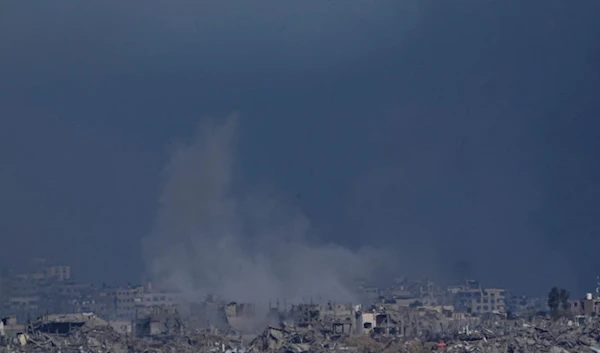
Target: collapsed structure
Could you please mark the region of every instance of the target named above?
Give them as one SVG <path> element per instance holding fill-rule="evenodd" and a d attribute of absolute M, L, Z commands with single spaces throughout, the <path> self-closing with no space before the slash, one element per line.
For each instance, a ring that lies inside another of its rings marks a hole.
<path fill-rule="evenodd" d="M 270 352 L 293 353 L 335 351 L 368 353 L 373 352 L 422 352 L 434 350 L 445 352 L 549 352 L 557 353 L 589 351 L 599 346 L 600 325 L 596 318 L 600 312 L 600 300 L 588 293 L 584 298 L 568 302 L 567 319 L 551 320 L 547 317 L 533 314 L 545 305 L 539 298 L 534 301 L 523 297 L 508 297 L 503 289 L 485 288 L 476 281 L 467 281 L 461 285 L 442 288 L 427 280 L 415 281 L 398 280 L 391 286 L 381 289 L 364 283 L 362 288 L 365 299 L 362 305 L 330 302 L 278 305 L 259 308 L 253 303 L 226 302 L 210 296 L 201 301 L 191 303 L 183 301 L 180 295 L 150 285 L 139 287 L 94 289 L 93 296 L 80 292 L 78 285 L 60 277 L 55 287 L 66 294 L 63 299 L 83 305 L 69 306 L 61 305 L 51 306 L 49 310 L 68 309 L 78 313 L 56 314 L 41 314 L 31 321 L 29 305 L 41 310 L 41 303 L 28 300 L 31 296 L 13 297 L 3 309 L 20 317 L 6 317 L 0 321 L 0 353 L 27 352 L 92 352 L 96 353 L 141 352 L 147 353 L 196 352 L 247 353 Z M 521 318 L 507 312 L 507 308 L 518 308 L 525 315 Z M 27 300 L 28 304 L 15 311 L 13 305 Z M 48 292 L 47 300 L 60 303 Z M 53 269 L 48 276 L 63 272 Z M 19 287 L 12 288 L 14 295 Z"/>
<path fill-rule="evenodd" d="M 437 326 L 441 321 L 440 314 L 435 311 L 422 311 L 412 318 L 419 322 L 413 328 L 419 328 L 414 335 L 390 330 L 368 330 L 358 325 L 352 330 L 352 317 L 347 314 L 352 311 L 336 307 L 334 316 L 329 307 L 321 308 L 312 304 L 292 308 L 286 315 L 287 319 L 265 329 L 250 340 L 237 332 L 217 333 L 190 327 L 176 311 L 154 309 L 141 314 L 134 322 L 134 334 L 118 331 L 109 323 L 90 314 L 47 315 L 26 325 L 20 326 L 21 332 L 14 330 L 14 322 L 5 319 L 0 326 L 0 352 L 39 352 L 118 353 L 141 352 L 148 353 L 193 352 L 248 353 L 271 352 L 275 353 L 335 352 L 428 352 L 434 350 L 441 352 L 546 352 L 559 353 L 588 352 L 599 349 L 600 320 L 592 316 L 573 320 L 566 318 L 555 320 L 540 316 L 518 319 L 501 319 L 497 317 L 489 317 L 469 322 L 457 321 L 452 324 Z M 393 315 L 384 315 L 379 324 L 386 328 L 391 327 L 389 322 L 402 322 Z M 357 320 L 359 311 L 353 311 Z"/>

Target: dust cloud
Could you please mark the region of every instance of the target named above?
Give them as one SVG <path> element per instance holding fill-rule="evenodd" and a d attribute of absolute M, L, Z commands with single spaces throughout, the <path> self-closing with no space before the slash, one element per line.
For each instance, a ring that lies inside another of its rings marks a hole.
<path fill-rule="evenodd" d="M 314 237 L 308 219 L 297 209 L 278 200 L 275 196 L 257 191 L 245 193 L 234 191 L 232 185 L 234 175 L 237 117 L 233 115 L 223 121 L 207 120 L 201 123 L 193 140 L 177 147 L 164 171 L 164 185 L 159 201 L 158 212 L 152 233 L 145 241 L 144 248 L 149 273 L 153 278 L 182 293 L 190 300 L 201 300 L 208 295 L 216 295 L 230 301 L 264 303 L 268 300 L 285 300 L 290 303 L 308 300 L 331 300 L 341 302 L 357 301 L 354 279 L 369 277 L 393 258 L 388 250 L 365 248 L 354 251 L 339 245 L 324 242 L 325 237 Z"/>

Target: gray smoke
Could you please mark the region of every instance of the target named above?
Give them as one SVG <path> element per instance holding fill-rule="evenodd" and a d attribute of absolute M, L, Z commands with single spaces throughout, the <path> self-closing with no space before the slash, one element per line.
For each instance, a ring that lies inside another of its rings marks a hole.
<path fill-rule="evenodd" d="M 234 166 L 237 117 L 231 116 L 223 124 L 208 120 L 202 123 L 192 141 L 181 145 L 176 149 L 164 171 L 165 184 L 160 197 L 158 214 L 152 233 L 144 244 L 149 271 L 152 277 L 188 295 L 189 299 L 198 300 L 209 294 L 216 294 L 228 300 L 247 302 L 264 303 L 272 297 L 293 302 L 314 298 L 348 302 L 357 300 L 352 279 L 368 277 L 386 261 L 393 258 L 383 250 L 368 248 L 354 251 L 335 244 L 315 241 L 311 233 L 309 220 L 298 210 L 286 205 L 273 196 L 258 192 L 234 193 L 232 189 Z"/>

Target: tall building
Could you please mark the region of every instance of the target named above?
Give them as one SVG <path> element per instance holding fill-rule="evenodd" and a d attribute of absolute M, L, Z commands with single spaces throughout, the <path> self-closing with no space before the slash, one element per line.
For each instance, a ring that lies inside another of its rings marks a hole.
<path fill-rule="evenodd" d="M 120 288 L 116 290 L 115 295 L 116 311 L 116 315 L 118 318 L 127 319 L 134 317 L 136 310 L 137 303 L 136 299 L 143 295 L 144 291 L 144 286 L 136 286 L 138 287 L 126 288 Z"/>
<path fill-rule="evenodd" d="M 505 290 L 498 288 L 483 288 L 477 281 L 468 281 L 463 285 L 450 287 L 449 291 L 454 294 L 454 304 L 457 310 L 473 314 L 496 313 L 505 313 Z"/>

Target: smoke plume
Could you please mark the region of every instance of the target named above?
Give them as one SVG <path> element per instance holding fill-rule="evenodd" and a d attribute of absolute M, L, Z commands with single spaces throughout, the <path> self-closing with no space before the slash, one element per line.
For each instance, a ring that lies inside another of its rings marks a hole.
<path fill-rule="evenodd" d="M 309 220 L 298 210 L 285 205 L 273 196 L 254 191 L 245 193 L 233 192 L 232 183 L 234 173 L 235 145 L 237 118 L 231 115 L 225 122 L 207 121 L 201 123 L 193 140 L 177 147 L 164 171 L 164 187 L 160 196 L 158 213 L 154 228 L 145 245 L 148 269 L 152 277 L 185 294 L 192 300 L 199 300 L 209 294 L 219 295 L 228 300 L 263 303 L 272 298 L 284 299 L 290 302 L 297 302 L 308 298 L 349 302 L 357 299 L 352 280 L 370 275 L 377 267 L 382 265 L 381 259 L 391 259 L 383 251 L 369 248 L 353 251 L 338 245 L 316 241 L 311 235 Z"/>

